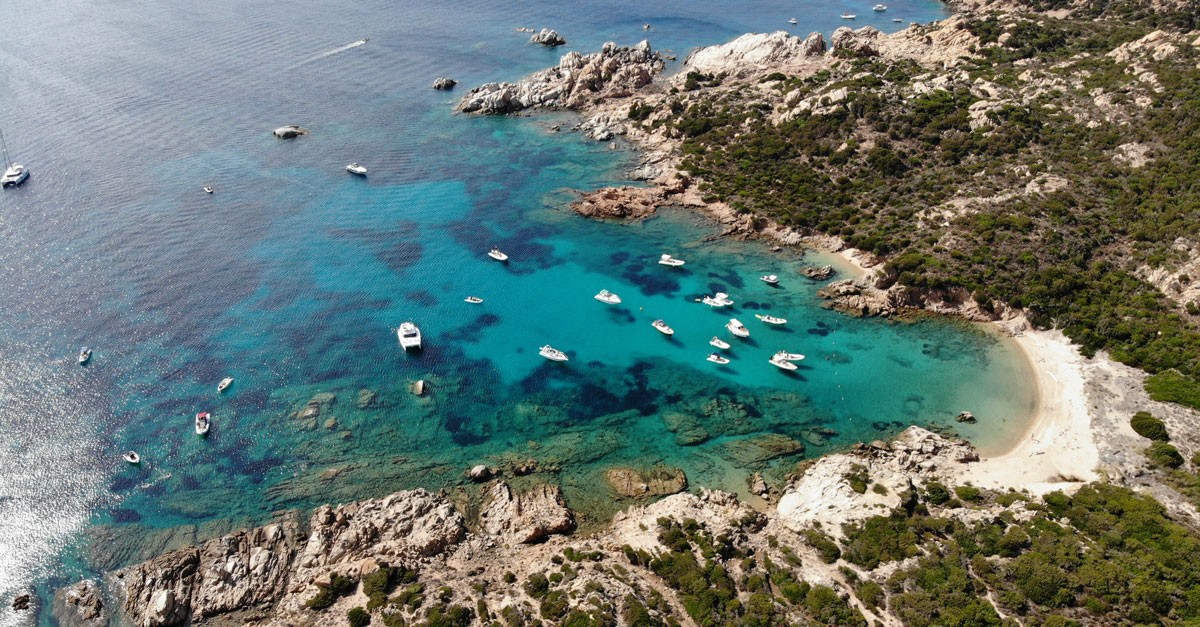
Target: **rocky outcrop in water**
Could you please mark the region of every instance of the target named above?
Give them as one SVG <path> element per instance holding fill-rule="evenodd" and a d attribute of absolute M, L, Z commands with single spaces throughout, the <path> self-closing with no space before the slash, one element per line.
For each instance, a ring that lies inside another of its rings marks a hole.
<path fill-rule="evenodd" d="M 544 28 L 530 37 L 530 42 L 539 44 L 550 47 L 554 47 L 564 45 L 567 41 L 556 31 L 548 28 Z"/>
<path fill-rule="evenodd" d="M 282 139 L 289 139 L 308 134 L 307 129 L 296 125 L 286 125 L 275 129 L 274 129 L 273 133 L 275 137 Z"/>
<path fill-rule="evenodd" d="M 687 478 L 681 469 L 663 466 L 659 466 L 649 470 L 641 471 L 628 468 L 614 468 L 606 470 L 603 474 L 608 485 L 620 496 L 637 498 L 678 493 L 687 488 Z"/>
<path fill-rule="evenodd" d="M 610 42 L 605 44 L 600 52 L 585 55 L 572 51 L 561 58 L 558 66 L 538 72 L 516 83 L 488 83 L 472 90 L 457 104 L 457 110 L 468 113 L 493 114 L 506 114 L 532 107 L 576 109 L 599 100 L 628 96 L 635 90 L 648 84 L 665 66 L 660 55 L 652 50 L 648 42 L 643 41 L 633 47 L 619 47 Z"/>
<path fill-rule="evenodd" d="M 586 217 L 606 219 L 633 219 L 642 218 L 653 214 L 657 207 L 664 202 L 665 196 L 658 188 L 626 187 L 605 188 L 583 194 L 580 199 L 570 204 L 571 208 L 578 214 Z"/>
<path fill-rule="evenodd" d="M 436 90 L 452 90 L 457 84 L 456 80 L 446 77 L 439 77 L 434 82 L 432 87 Z"/>
<path fill-rule="evenodd" d="M 59 590 L 55 593 L 52 604 L 52 614 L 60 627 L 96 627 L 107 625 L 110 620 L 99 588 L 93 580 L 85 580 Z"/>

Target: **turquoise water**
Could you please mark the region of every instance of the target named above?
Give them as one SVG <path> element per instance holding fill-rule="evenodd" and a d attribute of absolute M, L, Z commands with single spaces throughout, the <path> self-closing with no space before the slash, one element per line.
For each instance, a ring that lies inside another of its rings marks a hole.
<path fill-rule="evenodd" d="M 11 149 L 33 172 L 27 185 L 0 195 L 0 549 L 0 597 L 36 585 L 42 589 L 291 508 L 372 496 L 418 485 L 460 494 L 463 471 L 475 464 L 534 458 L 542 469 L 530 481 L 559 481 L 589 525 L 618 507 L 599 478 L 606 467 L 666 464 L 685 469 L 692 484 L 742 490 L 748 469 L 763 470 L 776 484 L 803 457 L 895 433 L 908 423 L 947 424 L 964 408 L 982 418 L 968 435 L 1001 447 L 1028 413 L 1027 367 L 1010 346 L 970 327 L 932 320 L 909 324 L 852 319 L 824 310 L 798 267 L 827 260 L 714 237 L 717 227 L 695 214 L 670 210 L 637 225 L 578 219 L 566 207 L 576 191 L 622 182 L 637 160 L 619 147 L 549 130 L 572 119 L 564 114 L 498 119 L 454 116 L 453 96 L 428 88 L 437 75 L 454 76 L 466 88 L 487 80 L 510 80 L 556 61 L 562 53 L 528 45 L 515 26 L 554 26 L 584 53 L 611 39 L 629 45 L 643 38 L 682 57 L 690 48 L 802 20 L 796 32 L 833 31 L 843 9 L 859 13 L 858 25 L 890 26 L 890 17 L 926 21 L 945 15 L 936 2 L 895 3 L 881 16 L 855 4 L 759 2 L 664 5 L 577 2 L 531 7 L 467 3 L 432 9 L 370 1 L 332 11 L 302 3 L 217 1 L 200 6 L 174 1 L 145 6 L 65 2 L 10 16 L 0 27 L 0 122 Z M 408 318 L 423 327 L 426 350 L 404 355 L 393 330 Z M 791 376 L 765 362 L 780 348 L 808 355 Z M 778 457 L 753 443 L 769 433 L 806 448 Z M 727 368 L 705 362 L 713 334 L 732 341 Z M 284 123 L 304 124 L 312 133 L 295 141 L 275 141 L 268 131 Z M 736 300 L 733 310 L 712 310 L 694 300 L 719 290 Z M 192 414 L 211 410 L 215 425 L 206 440 L 194 436 Z M 750 341 L 733 340 L 722 327 L 732 314 L 752 329 Z M 569 352 L 571 362 L 554 364 L 536 355 L 546 342 Z M 622 306 L 605 306 L 591 297 L 602 288 L 621 294 Z M 327 394 L 316 419 L 299 417 L 310 399 Z M 681 270 L 655 264 L 661 252 L 688 260 Z M 145 461 L 136 469 L 119 460 L 123 450 L 136 449 Z M 0 626 L 28 623 L 2 603 Z M 351 160 L 371 168 L 365 180 L 341 170 Z M 760 323 L 755 312 L 788 318 L 782 329 Z M 73 360 L 83 343 L 96 349 L 88 367 Z M 512 256 L 505 266 L 485 257 L 494 244 Z M 677 331 L 669 340 L 649 325 L 659 317 Z M 430 382 L 424 398 L 408 392 L 415 380 Z M 782 276 L 779 288 L 756 280 L 764 272 Z M 214 391 L 223 376 L 237 379 L 223 396 Z"/>

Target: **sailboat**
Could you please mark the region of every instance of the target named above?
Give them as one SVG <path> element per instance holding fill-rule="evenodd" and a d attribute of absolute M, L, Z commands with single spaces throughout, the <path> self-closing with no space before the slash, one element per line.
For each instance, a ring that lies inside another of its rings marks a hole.
<path fill-rule="evenodd" d="M 29 177 L 29 172 L 27 168 L 20 164 L 15 164 L 11 162 L 6 143 L 3 138 L 2 132 L 0 132 L 0 147 L 3 151 L 4 163 L 6 167 L 4 174 L 0 179 L 3 188 L 14 187 L 24 182 Z"/>

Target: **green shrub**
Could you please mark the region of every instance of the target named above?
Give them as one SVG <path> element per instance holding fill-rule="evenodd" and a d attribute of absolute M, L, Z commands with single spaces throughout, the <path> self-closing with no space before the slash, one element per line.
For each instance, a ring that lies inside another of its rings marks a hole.
<path fill-rule="evenodd" d="M 531 597 L 535 599 L 541 599 L 549 591 L 550 583 L 547 577 L 541 573 L 533 573 L 527 579 L 523 587 L 525 592 Z"/>
<path fill-rule="evenodd" d="M 569 609 L 569 604 L 567 596 L 563 591 L 559 590 L 549 591 L 542 599 L 539 607 L 542 618 L 552 621 L 557 621 L 566 615 Z"/>
<path fill-rule="evenodd" d="M 1153 400 L 1176 403 L 1200 410 L 1200 381 L 1182 374 L 1176 370 L 1166 370 L 1147 377 L 1144 383 L 1144 387 Z"/>
<path fill-rule="evenodd" d="M 928 503 L 935 505 L 944 505 L 950 498 L 950 490 L 943 484 L 936 481 L 931 481 L 925 485 L 925 498 Z"/>
<path fill-rule="evenodd" d="M 1196 451 L 1198 452 L 1194 453 L 1191 459 L 1191 464 L 1196 468 L 1200 469 L 1200 451 Z"/>
<path fill-rule="evenodd" d="M 869 607 L 876 608 L 880 607 L 885 598 L 885 593 L 883 587 L 875 581 L 868 580 L 861 583 L 857 589 L 856 593 L 860 601 Z"/>
<path fill-rule="evenodd" d="M 322 610 L 329 607 L 341 596 L 351 593 L 356 588 L 356 582 L 348 577 L 335 573 L 331 577 L 329 586 L 323 586 L 314 597 L 306 601 L 305 605 L 311 609 L 318 610 Z"/>
<path fill-rule="evenodd" d="M 867 468 L 860 464 L 853 464 L 849 473 L 844 476 L 853 491 L 859 494 L 865 494 L 869 480 Z"/>
<path fill-rule="evenodd" d="M 1170 440 L 1167 430 L 1163 421 L 1144 411 L 1139 411 L 1132 418 L 1130 424 L 1134 431 L 1143 437 L 1156 441 L 1166 442 Z"/>
<path fill-rule="evenodd" d="M 426 613 L 426 620 L 425 627 L 470 627 L 474 616 L 471 608 L 455 605 L 446 607 L 442 606 L 431 607 Z"/>
<path fill-rule="evenodd" d="M 977 503 L 983 501 L 983 495 L 979 488 L 972 486 L 963 485 L 965 486 L 955 486 L 954 491 L 958 498 L 966 502 Z"/>
<path fill-rule="evenodd" d="M 1154 442 L 1146 449 L 1144 453 L 1153 466 L 1168 468 L 1179 468 L 1184 462 L 1183 457 L 1174 446 L 1164 442 Z"/>
<path fill-rule="evenodd" d="M 370 624 L 371 620 L 371 616 L 363 607 L 355 607 L 348 611 L 347 617 L 350 627 L 364 627 Z"/>
<path fill-rule="evenodd" d="M 841 556 L 841 551 L 836 542 L 834 542 L 830 536 L 816 529 L 809 529 L 804 532 L 804 536 L 806 541 L 812 548 L 816 549 L 820 558 L 824 563 L 831 564 L 837 561 Z"/>

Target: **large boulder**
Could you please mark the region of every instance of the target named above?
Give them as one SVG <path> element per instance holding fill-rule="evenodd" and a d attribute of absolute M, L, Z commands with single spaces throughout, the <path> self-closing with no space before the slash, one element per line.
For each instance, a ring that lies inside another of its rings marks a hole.
<path fill-rule="evenodd" d="M 858 57 L 876 56 L 880 54 L 878 47 L 878 39 L 882 33 L 876 29 L 868 26 L 855 31 L 847 27 L 841 27 L 835 30 L 832 37 L 832 50 L 834 54 L 839 54 Z"/>
<path fill-rule="evenodd" d="M 446 77 L 439 77 L 434 82 L 432 87 L 436 90 L 448 90 L 453 89 L 457 84 L 456 80 Z"/>
<path fill-rule="evenodd" d="M 560 46 L 566 43 L 565 39 L 553 29 L 544 28 L 530 37 L 530 42 L 539 44 L 550 47 Z"/>
<path fill-rule="evenodd" d="M 604 479 L 615 492 L 620 496 L 636 498 L 680 493 L 687 488 L 687 478 L 682 469 L 664 466 L 659 466 L 645 471 L 641 471 L 629 468 L 611 468 L 603 472 Z"/>
<path fill-rule="evenodd" d="M 304 135 L 308 134 L 307 129 L 296 125 L 286 125 L 275 129 L 274 129 L 273 133 L 277 138 L 286 139 L 294 138 L 300 135 Z"/>
<path fill-rule="evenodd" d="M 101 593 L 95 581 L 85 580 L 59 590 L 55 593 L 52 604 L 52 615 L 61 627 L 104 627 L 110 623 Z"/>
<path fill-rule="evenodd" d="M 515 494 L 507 484 L 501 482 L 495 484 L 488 493 L 480 515 L 480 523 L 484 532 L 501 537 L 513 543 L 524 544 L 539 542 L 554 534 L 567 534 L 575 529 L 574 514 L 566 507 L 561 488 L 556 485 L 540 485 L 525 493 Z"/>
<path fill-rule="evenodd" d="M 764 74 L 774 71 L 787 71 L 798 67 L 821 55 L 825 50 L 825 42 L 821 33 L 813 33 L 803 40 L 784 31 L 770 33 L 745 34 L 728 43 L 698 49 L 684 61 L 684 70 L 678 74 L 681 78 L 689 72 L 743 76 L 751 74 Z"/>

